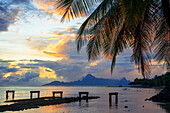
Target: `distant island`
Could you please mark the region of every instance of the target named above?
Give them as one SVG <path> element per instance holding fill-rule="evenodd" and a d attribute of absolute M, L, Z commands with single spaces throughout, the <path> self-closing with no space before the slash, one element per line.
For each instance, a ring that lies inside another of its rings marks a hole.
<path fill-rule="evenodd" d="M 79 80 L 71 82 L 66 82 L 54 81 L 50 83 L 42 85 L 45 86 L 129 86 L 127 85 L 131 82 L 128 80 L 125 79 L 127 78 L 123 78 L 119 80 L 120 79 L 111 79 L 97 78 L 94 76 L 90 74 L 87 74 L 86 76 Z"/>
<path fill-rule="evenodd" d="M 167 73 L 160 75 L 162 76 L 157 76 L 157 74 L 154 78 L 150 79 L 146 78 L 140 79 L 136 78 L 134 81 L 129 83 L 129 85 L 137 86 L 152 87 L 156 87 L 165 86 L 169 83 L 170 79 L 170 72 L 167 72 Z"/>

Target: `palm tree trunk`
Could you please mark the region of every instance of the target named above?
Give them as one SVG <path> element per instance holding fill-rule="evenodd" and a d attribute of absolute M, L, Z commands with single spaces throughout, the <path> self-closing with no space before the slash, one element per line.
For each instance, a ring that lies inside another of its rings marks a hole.
<path fill-rule="evenodd" d="M 169 15 L 170 9 L 170 5 L 169 0 L 162 0 L 162 3 L 163 13 L 166 20 L 167 24 L 169 27 L 170 29 L 170 13 Z M 170 91 L 170 81 L 169 84 L 166 85 L 166 89 Z M 169 71 L 169 64 L 167 67 L 167 71 Z"/>
<path fill-rule="evenodd" d="M 169 0 L 162 0 L 162 5 L 164 17 L 166 18 L 167 23 L 170 29 L 170 15 L 167 13 L 170 12 L 170 9 Z"/>

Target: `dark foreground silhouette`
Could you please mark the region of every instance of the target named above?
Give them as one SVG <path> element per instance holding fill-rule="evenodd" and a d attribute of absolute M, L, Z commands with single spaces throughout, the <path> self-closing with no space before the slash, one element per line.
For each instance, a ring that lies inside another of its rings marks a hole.
<path fill-rule="evenodd" d="M 75 102 L 80 100 L 79 97 L 75 97 L 63 98 L 55 98 L 55 99 L 52 97 L 41 97 L 43 98 L 33 99 L 21 99 L 17 100 L 5 101 L 8 102 L 14 102 L 14 104 L 8 105 L 1 105 L 0 108 L 0 112 L 9 111 L 17 111 L 29 109 L 34 108 L 39 108 L 41 106 L 53 105 L 66 103 Z M 101 97 L 95 96 L 91 96 L 87 98 L 90 99 L 96 99 Z M 86 97 L 82 97 L 81 100 L 86 100 Z"/>

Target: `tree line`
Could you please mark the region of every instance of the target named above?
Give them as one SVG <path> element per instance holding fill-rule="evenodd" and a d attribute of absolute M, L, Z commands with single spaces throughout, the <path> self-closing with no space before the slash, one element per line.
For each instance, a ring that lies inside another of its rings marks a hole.
<path fill-rule="evenodd" d="M 135 82 L 130 82 L 129 85 L 135 85 L 150 86 L 150 87 L 157 86 L 167 86 L 169 84 L 170 78 L 170 72 L 167 72 L 167 73 L 160 75 L 162 76 L 155 75 L 155 77 L 151 79 L 147 78 L 139 79 L 137 78 L 133 81 Z"/>

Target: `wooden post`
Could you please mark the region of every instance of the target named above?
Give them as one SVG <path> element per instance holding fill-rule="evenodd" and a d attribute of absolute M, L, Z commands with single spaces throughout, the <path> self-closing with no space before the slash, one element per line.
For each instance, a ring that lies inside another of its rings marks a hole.
<path fill-rule="evenodd" d="M 6 99 L 7 101 L 9 96 L 8 93 L 12 93 L 12 99 L 14 99 L 15 93 L 15 91 L 13 90 L 7 90 L 6 93 Z"/>
<path fill-rule="evenodd" d="M 115 103 L 117 106 L 118 102 L 118 92 L 115 96 Z"/>
<path fill-rule="evenodd" d="M 81 102 L 81 93 L 79 91 L 79 102 Z"/>
<path fill-rule="evenodd" d="M 79 92 L 79 102 L 81 102 L 82 98 L 81 99 L 81 94 L 86 94 L 86 102 L 88 102 L 88 96 L 89 92 Z"/>
<path fill-rule="evenodd" d="M 112 97 L 109 93 L 109 106 L 112 106 Z"/>
<path fill-rule="evenodd" d="M 15 94 L 16 93 L 12 92 L 12 98 L 14 99 Z"/>
<path fill-rule="evenodd" d="M 59 94 L 62 96 L 60 96 L 62 99 L 63 93 L 63 92 Z"/>
<path fill-rule="evenodd" d="M 30 94 L 30 99 L 32 99 L 32 91 Z"/>
<path fill-rule="evenodd" d="M 86 95 L 86 102 L 88 102 L 88 92 Z"/>
<path fill-rule="evenodd" d="M 109 106 L 112 106 L 112 95 L 115 95 L 115 103 L 117 106 L 118 102 L 118 92 L 111 92 L 113 93 L 109 93 Z"/>
<path fill-rule="evenodd" d="M 40 98 L 40 91 L 30 91 L 30 99 L 34 98 L 33 97 L 33 93 L 37 93 L 37 95 L 38 97 L 36 98 Z"/>
<path fill-rule="evenodd" d="M 58 93 L 60 94 L 60 98 L 64 97 L 63 96 L 63 91 L 54 91 L 52 92 L 53 94 L 53 98 L 55 98 L 55 94 Z"/>
<path fill-rule="evenodd" d="M 8 100 L 8 92 L 6 90 L 6 100 Z"/>
<path fill-rule="evenodd" d="M 40 92 L 38 92 L 38 98 L 40 98 Z"/>

